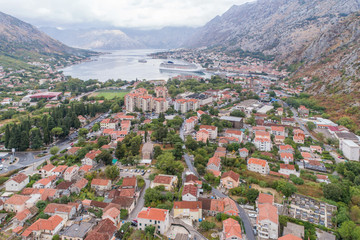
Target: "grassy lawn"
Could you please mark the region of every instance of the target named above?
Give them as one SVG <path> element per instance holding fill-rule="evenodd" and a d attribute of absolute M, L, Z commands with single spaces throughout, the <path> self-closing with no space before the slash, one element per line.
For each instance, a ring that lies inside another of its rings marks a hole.
<path fill-rule="evenodd" d="M 91 96 L 98 97 L 104 97 L 104 98 L 109 100 L 114 98 L 117 97 L 123 98 L 125 95 L 129 93 L 130 92 L 116 91 L 103 91 L 99 92 L 96 92 L 92 94 L 91 95 Z"/>

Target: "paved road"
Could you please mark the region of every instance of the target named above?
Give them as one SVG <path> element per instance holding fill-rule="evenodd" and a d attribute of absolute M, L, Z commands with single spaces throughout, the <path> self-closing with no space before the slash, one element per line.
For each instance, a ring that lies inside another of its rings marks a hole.
<path fill-rule="evenodd" d="M 143 191 L 141 193 L 138 199 L 138 201 L 133 211 L 129 214 L 128 221 L 131 221 L 137 218 L 138 213 L 141 211 L 144 206 L 144 196 L 146 189 L 148 189 L 150 186 L 150 180 L 146 179 L 145 180 L 145 187 Z"/>
<path fill-rule="evenodd" d="M 242 207 L 235 201 L 236 204 L 239 212 L 239 215 L 242 220 L 243 221 L 246 233 L 247 240 L 255 240 L 255 237 L 253 232 L 253 228 L 251 224 L 250 220 L 248 216 Z M 196 176 L 204 181 L 206 180 L 200 177 L 200 176 L 193 165 L 191 160 L 188 154 L 186 152 L 183 156 L 189 170 L 193 172 Z M 217 189 L 216 188 L 212 188 L 212 193 L 218 197 L 221 198 L 229 197 L 228 196 L 224 194 Z M 183 130 L 183 125 L 180 130 L 180 136 L 183 140 L 184 139 Z"/>
<path fill-rule="evenodd" d="M 34 166 L 35 170 L 37 166 L 38 166 L 48 159 L 54 155 L 48 154 L 40 158 L 36 158 L 36 155 L 43 152 L 39 151 L 36 151 L 32 152 L 16 152 L 14 156 L 20 159 L 17 163 L 13 164 L 3 163 L 4 167 L 0 172 L 0 174 L 6 173 L 6 172 L 26 167 L 30 166 Z M 64 139 L 58 141 L 55 145 L 60 148 L 59 152 L 70 147 L 70 143 L 78 136 L 78 132 L 76 131 L 75 131 Z M 106 118 L 110 112 L 111 111 L 108 112 L 103 114 L 84 127 L 85 128 L 90 129 L 97 122 L 99 122 Z"/>

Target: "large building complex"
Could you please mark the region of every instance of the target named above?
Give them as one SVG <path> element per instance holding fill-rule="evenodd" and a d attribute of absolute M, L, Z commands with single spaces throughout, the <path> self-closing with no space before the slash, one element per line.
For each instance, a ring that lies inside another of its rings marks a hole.
<path fill-rule="evenodd" d="M 158 114 L 161 113 L 166 112 L 168 109 L 168 103 L 166 99 L 167 98 L 160 97 L 154 98 L 153 96 L 149 95 L 147 90 L 143 88 L 139 88 L 134 90 L 130 93 L 125 96 L 124 101 L 125 107 L 127 112 L 133 112 L 137 110 L 139 111 L 148 112 L 153 111 Z M 157 93 L 158 96 L 166 96 L 166 95 L 163 90 L 162 92 Z"/>

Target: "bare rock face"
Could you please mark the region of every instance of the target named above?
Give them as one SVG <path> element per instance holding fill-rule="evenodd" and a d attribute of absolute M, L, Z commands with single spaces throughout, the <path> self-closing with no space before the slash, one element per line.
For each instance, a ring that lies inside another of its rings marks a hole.
<path fill-rule="evenodd" d="M 258 51 L 271 55 L 276 55 L 278 59 L 284 59 L 292 61 L 298 59 L 293 54 L 300 51 L 310 43 L 322 33 L 327 31 L 330 27 L 336 24 L 349 14 L 360 10 L 360 0 L 259 0 L 255 2 L 232 7 L 221 16 L 217 16 L 203 27 L 188 41 L 186 45 L 191 47 L 214 46 L 220 46 L 225 47 L 229 50 L 242 48 L 241 49 L 255 52 Z"/>

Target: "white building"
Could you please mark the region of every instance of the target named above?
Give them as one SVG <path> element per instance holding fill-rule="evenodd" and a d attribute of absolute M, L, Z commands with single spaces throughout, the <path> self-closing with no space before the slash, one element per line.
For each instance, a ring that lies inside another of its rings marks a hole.
<path fill-rule="evenodd" d="M 351 140 L 346 140 L 342 139 L 341 141 L 340 139 L 340 148 L 344 155 L 347 159 L 355 161 L 359 161 L 360 146 L 353 141 Z"/>
<path fill-rule="evenodd" d="M 218 134 L 218 130 L 216 126 L 205 125 L 201 125 L 199 129 L 200 130 L 204 130 L 208 131 L 209 134 L 209 138 L 213 140 L 215 140 L 217 138 Z"/>
<path fill-rule="evenodd" d="M 247 163 L 247 167 L 249 171 L 257 172 L 263 174 L 269 174 L 270 170 L 268 163 L 266 160 L 264 160 L 256 158 L 250 158 Z"/>
<path fill-rule="evenodd" d="M 26 175 L 21 173 L 19 174 L 18 174 L 12 178 L 8 180 L 5 184 L 5 187 L 6 191 L 15 192 L 17 192 L 23 189 L 29 182 L 29 177 Z"/>
<path fill-rule="evenodd" d="M 169 210 L 160 209 L 154 208 L 143 208 L 141 212 L 138 213 L 137 219 L 138 223 L 138 227 L 140 230 L 144 230 L 148 226 L 155 226 L 156 233 L 164 234 L 169 228 L 170 227 L 170 223 Z"/>
<path fill-rule="evenodd" d="M 268 203 L 264 204 L 259 204 L 258 209 L 258 215 L 256 221 L 257 229 L 259 237 L 263 239 L 278 239 L 278 231 L 279 227 L 278 220 L 278 214 L 277 207 L 276 207 L 271 204 Z"/>
<path fill-rule="evenodd" d="M 299 177 L 300 175 L 296 170 L 294 165 L 288 164 L 280 164 L 280 168 L 279 173 L 289 176 L 291 175 L 289 174 L 293 174 Z"/>

